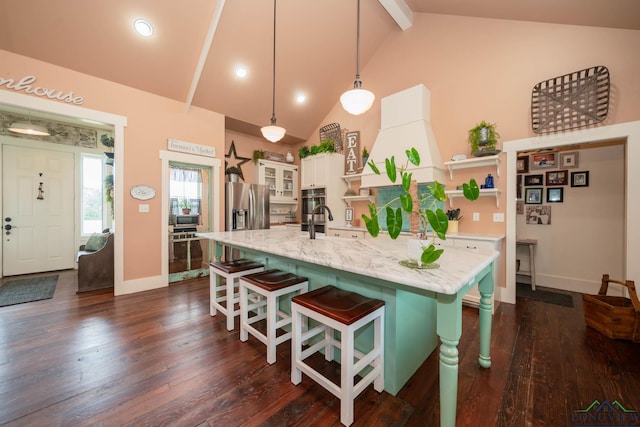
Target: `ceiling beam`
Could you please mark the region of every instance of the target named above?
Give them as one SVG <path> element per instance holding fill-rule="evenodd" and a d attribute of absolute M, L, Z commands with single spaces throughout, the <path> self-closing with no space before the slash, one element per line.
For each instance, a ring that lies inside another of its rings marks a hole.
<path fill-rule="evenodd" d="M 379 2 L 391 16 L 396 22 L 403 31 L 404 31 L 411 27 L 412 25 L 413 12 L 411 10 L 404 0 L 378 0 Z"/>
<path fill-rule="evenodd" d="M 204 41 L 199 58 L 186 101 L 185 110 L 188 112 L 192 103 L 204 67 L 216 30 L 218 26 L 225 2 L 225 0 L 218 0 L 218 2 L 211 21 L 208 32 Z"/>

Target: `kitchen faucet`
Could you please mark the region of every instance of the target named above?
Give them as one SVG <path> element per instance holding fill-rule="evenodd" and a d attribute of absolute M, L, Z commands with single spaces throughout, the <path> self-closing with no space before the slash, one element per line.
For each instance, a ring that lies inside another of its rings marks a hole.
<path fill-rule="evenodd" d="M 311 217 L 309 221 L 308 229 L 309 231 L 310 239 L 315 239 L 315 229 L 314 216 L 316 212 L 320 209 L 325 209 L 328 213 L 328 217 L 330 221 L 333 221 L 333 217 L 331 211 L 327 205 L 321 204 L 322 205 L 317 205 L 312 211 L 311 213 Z"/>

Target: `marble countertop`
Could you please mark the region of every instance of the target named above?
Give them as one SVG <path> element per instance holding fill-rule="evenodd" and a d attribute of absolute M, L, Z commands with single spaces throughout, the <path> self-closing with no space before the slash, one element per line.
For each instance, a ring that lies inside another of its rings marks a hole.
<path fill-rule="evenodd" d="M 246 248 L 315 264 L 321 266 L 367 276 L 424 290 L 447 294 L 454 294 L 474 279 L 476 275 L 499 256 L 499 252 L 490 250 L 476 251 L 456 247 L 446 248 L 438 262 L 441 268 L 431 269 L 413 269 L 402 266 L 398 262 L 407 259 L 407 248 L 406 239 L 393 240 L 386 236 L 356 240 L 344 239 L 321 235 L 315 240 L 309 239 L 308 233 L 285 227 L 278 227 L 274 229 L 221 232 L 195 233 L 201 237 L 211 239 L 220 243 L 242 248 Z"/>

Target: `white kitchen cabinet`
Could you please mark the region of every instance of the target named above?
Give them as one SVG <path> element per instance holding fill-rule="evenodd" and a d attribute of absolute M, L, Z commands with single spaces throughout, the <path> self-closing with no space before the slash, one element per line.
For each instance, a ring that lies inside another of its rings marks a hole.
<path fill-rule="evenodd" d="M 361 229 L 335 228 L 329 228 L 327 234 L 328 236 L 352 239 L 360 239 L 360 240 L 365 238 L 367 233 L 365 230 Z"/>
<path fill-rule="evenodd" d="M 468 249 L 473 251 L 490 250 L 501 251 L 502 241 L 505 236 L 499 235 L 485 235 L 466 233 L 448 233 L 445 241 L 436 238 L 434 245 L 437 247 L 441 247 L 446 250 L 447 247 L 455 247 Z M 476 285 L 463 298 L 463 303 L 471 306 L 478 307 L 480 303 L 480 294 Z M 492 297 L 492 305 L 495 300 L 496 289 L 499 287 L 500 267 L 502 256 L 502 252 L 495 262 L 494 267 L 494 293 Z M 492 310 L 495 311 L 495 305 Z"/>
<path fill-rule="evenodd" d="M 503 236 L 477 236 L 459 233 L 458 235 L 448 234 L 446 239 L 452 242 L 455 247 L 465 248 L 473 251 L 490 250 L 501 251 Z M 463 302 L 474 307 L 478 307 L 480 303 L 480 294 L 476 285 L 463 297 Z M 499 285 L 499 280 L 500 276 L 502 253 L 496 260 L 494 266 L 494 292 L 492 296 L 492 310 L 495 311 L 495 296 L 496 290 Z"/>
<path fill-rule="evenodd" d="M 258 175 L 259 183 L 269 187 L 270 197 L 270 203 L 297 203 L 298 198 L 297 191 L 297 186 L 298 166 L 286 164 L 283 163 L 263 160 L 258 161 Z"/>
<path fill-rule="evenodd" d="M 330 187 L 333 182 L 344 174 L 344 156 L 336 153 L 324 153 L 306 157 L 301 160 L 301 188 L 305 189 L 323 187 Z"/>

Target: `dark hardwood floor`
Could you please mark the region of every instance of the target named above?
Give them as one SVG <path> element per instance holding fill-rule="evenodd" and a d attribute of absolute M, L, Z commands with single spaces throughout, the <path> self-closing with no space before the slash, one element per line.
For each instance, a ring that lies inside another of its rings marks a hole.
<path fill-rule="evenodd" d="M 53 299 L 0 308 L 0 425 L 21 426 L 339 426 L 339 403 L 335 397 L 305 377 L 298 387 L 290 382 L 288 345 L 280 345 L 277 364 L 267 365 L 264 346 L 251 336 L 247 343 L 239 342 L 238 331 L 227 333 L 223 316 L 209 317 L 208 278 L 179 283 L 162 289 L 114 298 L 109 290 L 75 295 L 75 272 L 62 272 Z M 491 370 L 478 367 L 477 309 L 463 308 L 463 335 L 459 345 L 460 361 L 457 419 L 460 426 L 560 426 L 583 425 L 572 418 L 574 411 L 587 408 L 593 401 L 617 401 L 627 409 L 640 411 L 640 344 L 610 340 L 585 326 L 580 295 L 574 295 L 575 309 L 522 299 L 516 305 L 500 304 L 494 314 Z M 375 392 L 371 386 L 355 401 L 355 426 L 437 426 L 439 421 L 437 352 L 433 353 L 397 396 Z"/>

